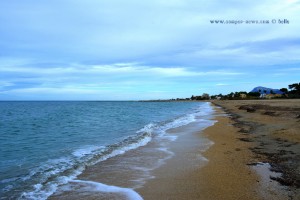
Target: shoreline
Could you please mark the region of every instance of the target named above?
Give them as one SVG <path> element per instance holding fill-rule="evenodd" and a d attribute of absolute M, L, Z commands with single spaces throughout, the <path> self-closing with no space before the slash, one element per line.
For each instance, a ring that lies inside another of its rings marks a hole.
<path fill-rule="evenodd" d="M 172 179 L 178 171 L 184 171 L 189 172 L 206 163 L 206 159 L 197 153 L 200 151 L 205 151 L 211 143 L 205 138 L 199 139 L 198 132 L 213 124 L 212 116 L 213 110 L 209 103 L 198 104 L 202 109 L 196 109 L 192 114 L 185 114 L 182 118 L 177 118 L 172 121 L 167 123 L 163 126 L 158 127 L 157 134 L 154 134 L 152 140 L 145 145 L 131 150 L 102 161 L 94 165 L 87 166 L 81 174 L 76 177 L 75 181 L 71 181 L 67 184 L 60 187 L 49 199 L 127 199 L 121 194 L 124 189 L 139 193 L 139 188 L 143 188 L 144 184 L 150 182 L 155 179 L 163 176 L 156 174 L 157 169 L 164 168 L 165 163 L 172 163 L 172 166 L 184 166 L 180 170 L 178 167 L 168 168 L 165 174 Z M 186 158 L 188 165 L 181 165 L 183 160 L 174 159 L 180 154 L 180 158 Z M 118 188 L 115 193 L 109 192 L 111 187 Z"/>
<path fill-rule="evenodd" d="M 182 162 L 177 161 L 177 165 L 171 160 L 162 167 L 154 171 L 156 178 L 149 181 L 141 188 L 136 191 L 146 200 L 149 199 L 178 199 L 176 200 L 191 199 L 205 200 L 212 199 L 273 199 L 277 200 L 286 199 L 295 199 L 299 198 L 299 189 L 290 185 L 283 185 L 281 180 L 285 177 L 284 171 L 275 169 L 276 164 L 268 156 L 261 152 L 257 151 L 263 143 L 268 150 L 278 147 L 274 144 L 269 146 L 265 145 L 272 142 L 272 137 L 262 136 L 264 143 L 260 140 L 259 134 L 265 135 L 272 134 L 270 127 L 282 129 L 285 124 L 286 130 L 298 129 L 299 127 L 288 127 L 293 126 L 297 123 L 297 117 L 294 121 L 287 119 L 292 124 L 286 124 L 286 114 L 293 118 L 298 113 L 281 113 L 282 117 L 276 118 L 269 121 L 273 116 L 269 116 L 268 109 L 263 111 L 264 115 L 258 112 L 256 116 L 251 115 L 244 119 L 240 116 L 252 114 L 238 108 L 242 105 L 251 103 L 275 106 L 277 110 L 285 110 L 286 105 L 296 109 L 299 101 L 291 101 L 288 102 L 284 101 L 273 101 L 276 105 L 269 105 L 269 101 L 226 101 L 213 104 L 216 111 L 215 118 L 218 122 L 202 131 L 198 132 L 198 137 L 209 138 L 214 144 L 209 149 L 204 152 L 194 151 L 193 154 L 200 154 L 207 158 L 208 161 L 206 165 L 197 167 L 184 172 L 180 171 L 186 165 L 190 165 L 185 158 L 179 155 L 172 159 L 182 160 Z M 294 148 L 294 155 L 291 159 L 299 157 L 299 143 L 294 142 L 292 146 L 286 144 L 281 148 Z M 297 140 L 297 134 L 290 138 Z M 300 162 L 296 159 L 294 165 Z M 253 143 L 254 137 L 257 141 Z M 281 121 L 283 125 L 278 125 Z"/>
<path fill-rule="evenodd" d="M 250 144 L 235 140 L 239 129 L 231 125 L 231 120 L 221 109 L 214 106 L 216 110 L 215 119 L 217 121 L 214 125 L 209 127 L 202 131 L 195 133 L 199 140 L 206 138 L 214 143 L 206 151 L 200 152 L 195 149 L 192 154 L 202 154 L 207 160 L 206 164 L 186 171 L 181 170 L 187 165 L 191 165 L 191 161 L 189 161 L 180 154 L 168 162 L 162 167 L 153 172 L 158 176 L 146 183 L 145 186 L 137 191 L 145 200 L 149 199 L 175 199 L 179 200 L 188 199 L 197 199 L 201 200 L 214 199 L 260 199 L 257 193 L 257 181 L 259 181 L 259 176 L 246 164 L 254 161 L 249 159 L 251 156 L 251 151 L 248 150 Z M 176 159 L 178 165 L 174 165 Z M 170 174 L 170 170 L 172 174 L 167 176 L 166 174 Z"/>
<path fill-rule="evenodd" d="M 299 163 L 299 145 L 297 132 L 299 128 L 297 114 L 300 101 L 272 101 L 272 105 L 266 101 L 231 101 L 212 102 L 215 112 L 210 119 L 217 122 L 211 126 L 204 128 L 195 122 L 185 126 L 176 128 L 168 131 L 169 136 L 178 136 L 177 140 L 171 143 L 163 152 L 174 153 L 169 159 L 164 160 L 164 164 L 149 171 L 149 178 L 139 187 L 132 187 L 128 180 L 132 180 L 132 176 L 137 172 L 132 171 L 133 174 L 124 173 L 118 169 L 111 168 L 120 162 L 120 158 L 115 157 L 104 162 L 97 166 L 92 166 L 83 175 L 78 176 L 79 180 L 92 180 L 96 183 L 102 183 L 110 185 L 115 185 L 122 188 L 130 188 L 145 200 L 162 199 L 182 200 L 187 199 L 196 200 L 225 199 L 258 199 L 291 200 L 299 198 L 299 187 L 283 184 L 288 173 L 296 173 L 293 183 L 297 183 L 298 168 L 292 172 L 288 170 Z M 92 192 L 88 188 L 83 194 L 80 190 L 65 194 L 69 197 L 78 197 L 79 193 L 85 199 L 107 199 L 96 191 Z M 126 153 L 124 162 L 129 157 L 136 158 L 154 147 L 150 145 Z M 292 162 L 292 166 L 284 168 L 287 161 Z M 117 185 L 115 180 L 105 182 L 110 178 L 118 178 Z M 246 112 L 249 107 L 255 108 L 253 112 Z M 103 166 L 107 166 L 108 174 L 103 170 Z M 49 199 L 59 199 L 63 196 L 58 196 Z M 115 195 L 114 198 L 124 199 Z M 286 103 L 290 108 L 286 110 Z M 275 150 L 279 152 L 269 152 Z M 276 111 L 271 110 L 275 107 Z"/>
<path fill-rule="evenodd" d="M 208 165 L 199 170 L 200 178 L 206 181 L 200 186 L 203 194 L 203 199 L 261 199 L 257 192 L 258 188 L 256 186 L 260 179 L 260 178 L 247 164 L 250 162 L 256 162 L 252 154 L 249 150 L 251 145 L 238 139 L 244 137 L 238 133 L 238 128 L 232 126 L 232 121 L 228 116 L 224 117 L 215 117 L 219 121 L 212 127 L 210 127 L 203 132 L 206 137 L 215 142 L 215 144 L 203 154 L 209 159 Z"/>
<path fill-rule="evenodd" d="M 206 166 L 208 161 L 203 155 L 204 152 L 214 144 L 205 137 L 198 134 L 200 129 L 193 125 L 187 125 L 189 126 L 180 128 L 169 134 L 182 134 L 170 147 L 170 151 L 174 152 L 174 156 L 165 162 L 165 164 L 158 168 L 152 171 L 152 173 L 155 178 L 149 180 L 140 188 L 135 190 L 142 196 L 144 200 L 158 199 L 170 199 L 174 200 L 193 199 L 200 199 L 201 193 L 199 190 L 199 179 L 193 173 Z"/>

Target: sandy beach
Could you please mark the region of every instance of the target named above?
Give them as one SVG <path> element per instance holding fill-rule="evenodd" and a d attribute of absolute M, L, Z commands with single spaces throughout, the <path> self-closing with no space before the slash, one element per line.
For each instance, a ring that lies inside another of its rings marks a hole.
<path fill-rule="evenodd" d="M 248 163 L 251 153 L 248 149 L 249 145 L 235 140 L 235 134 L 239 130 L 229 124 L 230 120 L 228 117 L 221 116 L 216 118 L 218 121 L 215 125 L 208 128 L 204 131 L 204 136 L 205 136 L 215 143 L 206 151 L 201 153 L 209 160 L 205 166 L 196 167 L 187 171 L 181 170 L 187 167 L 192 161 L 190 160 L 182 154 L 177 153 L 175 159 L 179 161 L 174 165 L 175 161 L 171 160 L 155 172 L 156 178 L 150 181 L 142 188 L 137 192 L 142 195 L 144 199 L 208 199 L 257 199 L 255 184 L 259 178 L 246 164 Z M 197 154 L 201 152 L 195 151 L 194 154 Z"/>
<path fill-rule="evenodd" d="M 281 198 L 278 199 L 300 199 L 300 143 L 300 99 L 277 100 L 253 100 L 249 101 L 245 100 L 237 101 L 218 101 L 213 103 L 220 106 L 228 112 L 231 113 L 231 118 L 234 122 L 234 126 L 240 128 L 239 132 L 243 134 L 244 138 L 240 140 L 253 146 L 250 149 L 254 155 L 256 160 L 270 165 L 271 173 L 278 172 L 281 176 L 276 176 L 271 174 L 264 179 L 269 178 L 269 180 L 262 180 L 262 182 L 270 183 L 275 180 L 276 184 L 264 185 L 259 184 L 260 192 L 263 196 L 275 194 Z M 263 174 L 259 172 L 261 180 Z"/>
<path fill-rule="evenodd" d="M 215 124 L 207 128 L 196 122 L 177 128 L 169 130 L 168 134 L 179 137 L 173 142 L 167 144 L 167 152 L 152 152 L 153 149 L 157 149 L 157 144 L 153 143 L 129 152 L 121 156 L 117 156 L 93 166 L 88 167 L 77 179 L 82 180 L 89 180 L 110 185 L 115 185 L 122 188 L 133 188 L 136 193 L 146 200 L 187 200 L 235 200 L 239 199 L 248 200 L 292 200 L 300 199 L 299 193 L 300 149 L 299 145 L 300 139 L 300 100 L 249 100 L 237 101 L 211 101 L 215 113 L 213 117 Z M 80 189 L 77 182 L 74 191 L 54 194 L 50 199 L 127 199 L 112 192 L 109 197 L 95 191 L 91 191 L 90 186 L 85 190 Z M 172 156 L 168 159 L 164 159 L 163 164 L 158 167 L 154 167 L 144 179 L 143 183 L 138 185 L 133 184 L 132 179 L 139 174 L 130 168 L 130 162 L 138 162 L 137 158 L 144 158 L 139 165 L 149 166 L 155 161 L 146 155 L 156 155 L 155 159 L 165 156 L 168 151 Z M 120 164 L 123 166 L 121 171 Z"/>
<path fill-rule="evenodd" d="M 154 172 L 156 178 L 148 182 L 141 188 L 136 191 L 145 199 L 299 199 L 299 135 L 300 131 L 299 122 L 299 112 L 300 100 L 282 100 L 272 101 L 263 100 L 259 101 L 221 101 L 213 102 L 217 113 L 216 120 L 218 121 L 215 125 L 210 127 L 199 133 L 199 137 L 205 136 L 214 143 L 207 151 L 203 152 L 195 151 L 189 154 L 203 154 L 208 160 L 206 165 L 184 170 L 192 161 L 183 153 L 177 153 L 175 157 Z M 247 112 L 247 108 L 254 109 Z M 229 114 L 224 117 L 224 113 Z"/>

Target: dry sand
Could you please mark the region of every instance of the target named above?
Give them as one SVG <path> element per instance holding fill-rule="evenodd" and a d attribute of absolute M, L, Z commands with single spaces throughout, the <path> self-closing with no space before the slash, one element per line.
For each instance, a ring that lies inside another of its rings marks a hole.
<path fill-rule="evenodd" d="M 281 177 L 270 175 L 272 179 L 270 180 L 275 180 L 283 186 L 286 186 L 286 190 L 282 191 L 284 198 L 280 199 L 300 199 L 300 122 L 300 101 L 298 98 L 293 100 L 257 100 L 223 101 L 216 101 L 215 104 L 223 107 L 227 112 L 232 113 L 232 118 L 235 122 L 235 126 L 240 128 L 240 132 L 244 135 L 245 139 L 242 140 L 249 143 L 254 146 L 250 149 L 255 155 L 257 160 L 270 164 L 272 172 L 278 172 L 283 173 Z M 269 189 L 269 193 L 274 193 L 274 189 L 267 188 L 263 188 L 264 190 Z M 268 191 L 264 193 L 268 195 Z M 276 187 L 275 191 L 278 191 Z"/>
<path fill-rule="evenodd" d="M 277 200 L 300 199 L 299 183 L 300 167 L 300 100 L 278 100 L 270 101 L 266 100 L 238 101 L 213 101 L 217 113 L 215 118 L 218 122 L 203 131 L 196 129 L 190 130 L 185 127 L 176 130 L 175 134 L 183 134 L 170 147 L 175 154 L 171 159 L 167 160 L 165 164 L 150 173 L 156 177 L 147 181 L 142 187 L 135 190 L 146 200 L 233 200 L 248 199 Z M 208 139 L 214 143 L 207 150 L 203 149 L 203 142 L 209 145 Z M 88 195 L 81 199 L 101 199 L 101 197 Z M 56 199 L 65 199 L 58 195 Z M 76 199 L 80 199 L 75 194 Z"/>
<path fill-rule="evenodd" d="M 204 200 L 214 199 L 299 199 L 299 133 L 299 113 L 300 100 L 285 100 L 281 101 L 222 101 L 214 102 L 215 104 L 223 107 L 230 116 L 217 116 L 218 123 L 206 129 L 198 135 L 204 135 L 215 143 L 207 151 L 202 154 L 210 161 L 204 166 L 199 166 L 188 170 L 184 170 L 192 161 L 183 154 L 177 153 L 175 157 L 169 161 L 162 167 L 154 171 L 156 178 L 147 182 L 144 186 L 136 191 L 142 195 L 144 199 L 181 199 L 206 199 Z M 247 108 L 239 109 L 241 105 L 252 106 L 254 112 L 247 112 Z M 278 177 L 278 173 L 268 171 L 270 164 L 273 171 L 284 173 L 282 177 Z M 189 153 L 199 154 L 202 152 L 196 150 Z M 216 108 L 217 112 L 222 113 L 222 109 Z M 257 165 L 258 162 L 264 162 L 260 165 Z M 273 179 L 269 178 L 274 175 Z"/>

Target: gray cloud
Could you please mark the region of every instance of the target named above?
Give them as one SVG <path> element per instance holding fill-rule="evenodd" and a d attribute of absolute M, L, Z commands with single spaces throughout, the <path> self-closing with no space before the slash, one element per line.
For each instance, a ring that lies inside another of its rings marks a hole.
<path fill-rule="evenodd" d="M 50 88 L 54 85 L 74 92 L 84 84 L 87 91 L 93 90 L 92 85 L 100 85 L 113 90 L 118 88 L 120 84 L 134 85 L 140 91 L 147 88 L 140 86 L 144 84 L 153 91 L 173 91 L 174 85 L 179 88 L 180 82 L 188 88 L 188 84 L 204 84 L 203 88 L 210 88 L 209 85 L 216 85 L 226 79 L 226 83 L 233 85 L 248 74 L 256 74 L 254 82 L 259 82 L 263 65 L 268 70 L 277 70 L 283 65 L 294 65 L 300 62 L 299 41 L 300 24 L 296 21 L 300 18 L 299 7 L 299 1 L 277 1 L 266 0 L 258 2 L 229 0 L 231 1 L 177 0 L 170 1 L 160 0 L 146 1 L 131 0 L 127 1 L 119 0 L 96 0 L 78 1 L 64 0 L 42 1 L 22 0 L 0 1 L 0 66 L 2 90 L 18 89 L 33 93 L 38 90 L 32 88 L 43 88 L 53 92 Z M 211 24 L 210 20 L 267 20 L 288 18 L 291 24 L 285 25 L 276 24 L 262 25 L 219 25 Z M 151 86 L 151 82 L 157 82 L 162 79 L 163 84 Z M 126 67 L 116 66 L 117 63 L 132 64 Z M 131 94 L 132 88 L 123 91 Z M 166 84 L 164 90 L 159 87 Z M 95 66 L 101 67 L 96 72 Z"/>

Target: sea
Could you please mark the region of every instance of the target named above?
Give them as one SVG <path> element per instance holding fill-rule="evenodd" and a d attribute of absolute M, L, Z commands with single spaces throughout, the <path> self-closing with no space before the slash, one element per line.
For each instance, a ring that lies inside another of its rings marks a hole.
<path fill-rule="evenodd" d="M 123 196 L 115 199 L 143 199 L 135 190 L 143 186 L 147 181 L 155 177 L 150 173 L 165 163 L 169 159 L 175 156 L 169 147 L 179 136 L 172 130 L 192 124 L 197 124 L 197 128 L 203 129 L 214 124 L 213 116 L 214 111 L 209 102 L 149 102 L 127 101 L 0 101 L 0 199 L 21 199 L 39 200 L 55 198 L 62 200 L 65 194 L 70 194 L 72 190 L 82 190 L 81 194 L 87 194 L 88 191 L 92 191 L 104 199 L 111 199 L 104 194 L 114 194 Z M 121 182 L 117 187 L 115 181 Z M 123 181 L 126 187 L 121 187 Z"/>

